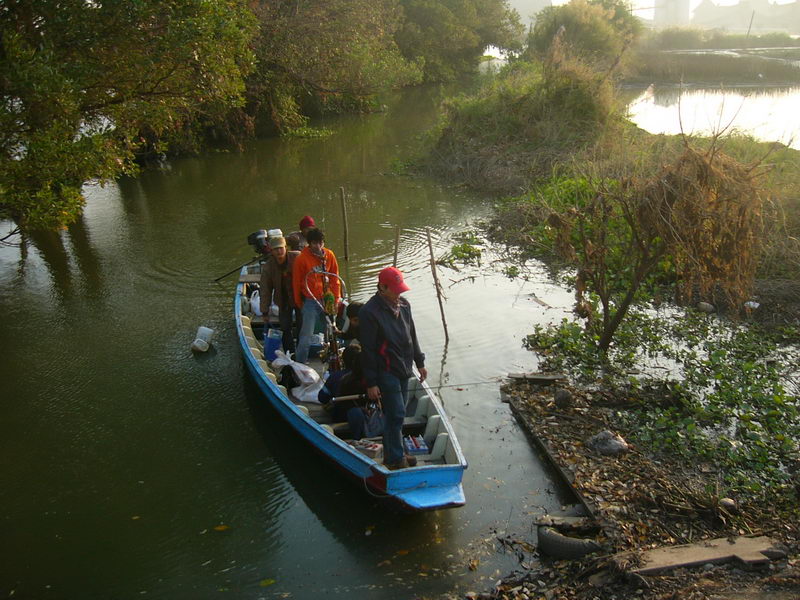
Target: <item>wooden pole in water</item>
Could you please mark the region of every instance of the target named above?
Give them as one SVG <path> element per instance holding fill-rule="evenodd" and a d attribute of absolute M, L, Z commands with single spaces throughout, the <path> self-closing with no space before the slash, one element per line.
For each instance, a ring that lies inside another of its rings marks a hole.
<path fill-rule="evenodd" d="M 441 288 L 436 269 L 436 265 L 433 250 L 432 241 L 429 228 L 426 231 L 430 257 L 430 263 L 435 287 L 445 334 L 445 343 L 449 343 L 449 335 L 443 305 Z"/>
<path fill-rule="evenodd" d="M 349 261 L 349 231 L 347 214 L 345 193 L 344 186 L 340 187 L 341 201 L 342 212 L 343 216 L 344 230 L 344 257 L 345 261 Z"/>
<path fill-rule="evenodd" d="M 395 233 L 394 250 L 393 261 L 392 266 L 397 267 L 398 253 L 399 244 L 400 230 L 399 226 L 395 225 Z"/>

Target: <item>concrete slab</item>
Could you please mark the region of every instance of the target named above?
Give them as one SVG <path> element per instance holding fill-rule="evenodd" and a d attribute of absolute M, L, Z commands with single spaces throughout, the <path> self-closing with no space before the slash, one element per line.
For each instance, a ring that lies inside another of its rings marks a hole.
<path fill-rule="evenodd" d="M 566 375 L 562 374 L 529 373 L 509 373 L 508 377 L 512 379 L 525 380 L 537 384 L 548 385 L 557 382 L 566 381 Z"/>
<path fill-rule="evenodd" d="M 685 545 L 660 548 L 647 551 L 641 555 L 642 561 L 640 566 L 632 570 L 633 573 L 644 575 L 653 574 L 676 568 L 697 566 L 709 563 L 717 564 L 730 561 L 735 558 L 749 564 L 761 564 L 769 562 L 771 558 L 776 558 L 786 555 L 777 545 L 775 541 L 765 536 L 752 537 L 722 538 Z"/>

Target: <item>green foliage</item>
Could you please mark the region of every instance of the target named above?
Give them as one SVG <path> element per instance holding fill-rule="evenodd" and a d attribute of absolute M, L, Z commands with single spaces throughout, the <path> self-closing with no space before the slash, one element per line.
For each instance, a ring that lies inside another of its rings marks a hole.
<path fill-rule="evenodd" d="M 538 57 L 543 59 L 553 51 L 554 45 L 561 46 L 560 52 L 567 56 L 575 57 L 601 71 L 609 71 L 618 65 L 625 49 L 636 40 L 642 30 L 641 22 L 631 14 L 628 6 L 619 0 L 571 0 L 568 4 L 546 7 L 537 16 L 536 23 L 528 38 L 528 46 L 524 56 L 529 60 Z"/>
<path fill-rule="evenodd" d="M 404 15 L 403 25 L 396 35 L 397 42 L 404 56 L 423 66 L 425 81 L 448 81 L 473 72 L 487 46 L 492 45 L 505 49 L 518 49 L 523 30 L 517 12 L 509 8 L 507 0 L 400 0 Z"/>
<path fill-rule="evenodd" d="M 799 349 L 780 348 L 770 335 L 761 330 L 733 325 L 701 313 L 691 312 L 666 318 L 656 316 L 651 312 L 637 311 L 623 325 L 624 332 L 615 339 L 615 351 L 604 356 L 598 353 L 590 334 L 576 323 L 565 320 L 547 328 L 538 327 L 527 339 L 527 346 L 543 355 L 545 369 L 565 372 L 594 381 L 601 373 L 607 389 L 616 389 L 616 395 L 630 399 L 629 411 L 620 414 L 628 423 L 635 441 L 655 449 L 685 457 L 689 461 L 706 463 L 719 470 L 726 487 L 745 496 L 786 489 L 789 483 L 786 468 L 800 457 L 800 405 L 796 396 L 788 393 L 783 375 L 797 359 Z M 671 365 L 672 377 L 664 377 L 661 370 L 650 368 L 653 364 L 661 366 Z M 634 378 L 630 372 L 645 373 Z"/>
<path fill-rule="evenodd" d="M 642 38 L 641 45 L 647 48 L 662 50 L 702 49 L 732 49 L 800 46 L 800 41 L 787 33 L 779 32 L 774 32 L 763 34 L 744 34 L 732 33 L 716 29 L 712 30 L 691 28 L 674 27 L 658 30 L 654 30 Z"/>
<path fill-rule="evenodd" d="M 698 82 L 717 84 L 722 83 L 734 84 L 747 83 L 800 83 L 800 69 L 791 63 L 766 59 L 760 56 L 703 53 L 693 53 L 685 54 L 643 51 L 638 54 L 636 64 L 627 79 L 631 81 L 671 83 Z"/>
<path fill-rule="evenodd" d="M 0 17 L 2 35 L 0 139 L 0 218 L 12 219 L 26 228 L 54 228 L 73 222 L 83 206 L 81 187 L 89 179 L 106 181 L 121 174 L 135 172 L 134 152 L 146 142 L 142 132 L 157 141 L 169 132 L 178 130 L 199 114 L 220 114 L 242 101 L 243 75 L 251 68 L 251 56 L 247 47 L 253 24 L 243 1 L 198 2 L 191 0 L 156 0 L 93 2 L 42 0 L 35 3 L 6 3 Z"/>
<path fill-rule="evenodd" d="M 382 91 L 419 82 L 421 78 L 421 71 L 418 65 L 403 58 L 394 40 L 401 23 L 402 14 L 396 2 L 373 2 L 369 0 L 313 0 L 306 2 L 284 1 L 260 3 L 254 8 L 260 27 L 254 46 L 258 61 L 257 70 L 247 81 L 248 113 L 266 119 L 282 132 L 306 125 L 305 111 L 313 104 L 317 109 L 333 112 L 367 110 L 370 106 L 374 95 Z"/>
<path fill-rule="evenodd" d="M 541 65 L 522 62 L 514 63 L 486 82 L 476 94 L 455 99 L 446 103 L 442 123 L 435 133 L 436 137 L 428 164 L 435 173 L 480 189 L 498 193 L 513 193 L 537 178 L 550 176 L 556 163 L 569 161 L 576 153 L 595 144 L 604 132 L 614 127 L 617 115 L 614 92 L 611 83 L 575 59 L 566 59 L 556 64 Z"/>
<path fill-rule="evenodd" d="M 334 134 L 333 130 L 321 127 L 301 127 L 289 130 L 283 132 L 283 136 L 310 139 L 316 139 L 325 138 Z"/>
<path fill-rule="evenodd" d="M 468 264 L 479 264 L 482 252 L 481 249 L 468 243 L 461 243 L 453 246 L 448 254 L 437 261 L 437 263 L 457 270 L 457 264 L 467 265 Z"/>

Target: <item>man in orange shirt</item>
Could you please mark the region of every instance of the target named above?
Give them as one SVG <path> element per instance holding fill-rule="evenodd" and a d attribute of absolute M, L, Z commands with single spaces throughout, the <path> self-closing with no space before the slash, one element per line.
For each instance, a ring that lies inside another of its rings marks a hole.
<path fill-rule="evenodd" d="M 315 227 L 307 232 L 306 237 L 308 244 L 300 253 L 294 262 L 292 274 L 295 305 L 301 308 L 302 322 L 295 360 L 306 364 L 317 318 L 323 313 L 320 305 L 324 305 L 324 295 L 329 292 L 334 296 L 334 310 L 338 305 L 341 295 L 338 264 L 336 257 L 332 251 L 324 247 L 324 233 Z M 334 274 L 323 276 L 322 271 Z"/>

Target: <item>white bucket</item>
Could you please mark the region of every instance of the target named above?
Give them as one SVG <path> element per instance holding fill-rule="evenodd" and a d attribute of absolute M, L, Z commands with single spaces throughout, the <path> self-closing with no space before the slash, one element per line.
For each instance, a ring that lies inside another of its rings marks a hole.
<path fill-rule="evenodd" d="M 211 344 L 211 340 L 215 330 L 202 326 L 200 326 L 197 331 L 196 338 L 192 344 L 191 349 L 196 352 L 205 352 L 209 350 Z"/>

